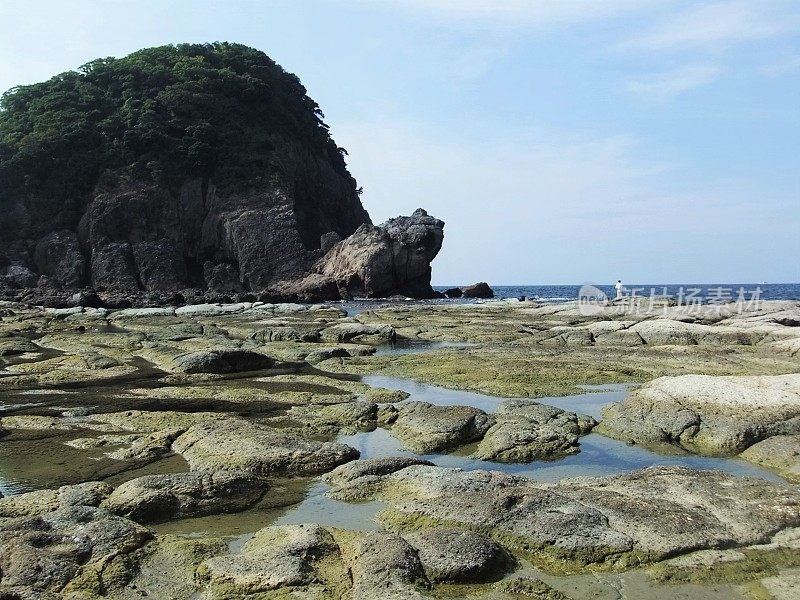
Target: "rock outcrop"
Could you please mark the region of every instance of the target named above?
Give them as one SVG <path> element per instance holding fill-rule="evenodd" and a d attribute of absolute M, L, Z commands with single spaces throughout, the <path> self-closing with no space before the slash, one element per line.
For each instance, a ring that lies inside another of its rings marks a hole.
<path fill-rule="evenodd" d="M 183 456 L 194 471 L 215 471 L 227 469 L 243 470 L 256 475 L 306 475 L 323 473 L 358 457 L 358 451 L 348 446 L 332 442 L 317 442 L 244 420 L 229 418 L 193 426 L 173 442 L 173 450 Z"/>
<path fill-rule="evenodd" d="M 129 57 L 97 61 L 47 82 L 25 87 L 24 99 L 12 92 L 0 117 L 0 136 L 5 140 L 25 139 L 44 122 L 56 133 L 67 127 L 88 133 L 71 136 L 38 134 L 36 156 L 23 144 L 6 144 L 0 157 L 0 207 L 5 215 L 0 223 L 0 297 L 53 305 L 68 305 L 75 290 L 93 287 L 109 305 L 166 304 L 257 295 L 315 300 L 399 294 L 431 298 L 430 264 L 442 245 L 443 223 L 420 210 L 375 227 L 360 201 L 358 185 L 345 166 L 344 152 L 330 137 L 319 109 L 297 80 L 259 51 L 235 44 L 175 45 L 142 50 Z M 46 103 L 35 103 L 36 97 L 58 98 Z M 158 103 L 159 111 L 142 108 Z M 143 67 L 151 75 L 140 77 Z"/>
<path fill-rule="evenodd" d="M 504 544 L 507 548 L 525 551 L 537 563 L 562 570 L 578 570 L 599 565 L 616 568 L 628 568 L 705 548 L 728 548 L 767 542 L 778 532 L 800 525 L 800 493 L 793 486 L 769 482 L 758 478 L 737 477 L 716 471 L 700 471 L 679 467 L 653 467 L 617 476 L 567 479 L 555 484 L 544 484 L 494 471 L 469 471 L 423 466 L 412 466 L 381 477 L 369 475 L 345 483 L 328 493 L 337 499 L 382 500 L 388 505 L 377 517 L 386 526 L 402 534 L 432 527 L 476 531 Z"/>
<path fill-rule="evenodd" d="M 569 412 L 550 406 L 523 399 L 505 401 L 494 413 L 495 423 L 487 432 L 474 454 L 478 459 L 502 462 L 529 462 L 533 460 L 552 460 L 580 452 L 578 441 L 579 436 L 588 433 L 596 425 L 596 421 L 590 417 Z"/>
<path fill-rule="evenodd" d="M 430 298 L 436 295 L 430 285 L 431 273 L 430 263 L 442 247 L 444 222 L 431 216 L 423 209 L 418 209 L 409 217 L 398 217 L 378 226 L 363 225 L 351 236 L 333 247 L 317 266 L 319 273 L 336 282 L 343 297 L 386 297 L 397 294 L 419 298 Z"/>
<path fill-rule="evenodd" d="M 494 418 L 478 408 L 466 406 L 439 406 L 423 402 L 408 402 L 397 406 L 396 413 L 384 419 L 392 422 L 392 435 L 401 440 L 407 449 L 418 454 L 428 454 L 453 449 L 481 438 L 494 423 Z"/>
<path fill-rule="evenodd" d="M 769 436 L 796 434 L 800 433 L 800 374 L 770 376 L 730 376 L 720 377 L 697 375 L 658 378 L 631 393 L 624 401 L 607 406 L 597 431 L 609 436 L 650 446 L 672 444 L 694 453 L 706 455 L 735 455 Z"/>
<path fill-rule="evenodd" d="M 488 284 L 484 282 L 480 282 L 473 285 L 462 288 L 462 295 L 466 298 L 494 298 L 494 292 Z"/>

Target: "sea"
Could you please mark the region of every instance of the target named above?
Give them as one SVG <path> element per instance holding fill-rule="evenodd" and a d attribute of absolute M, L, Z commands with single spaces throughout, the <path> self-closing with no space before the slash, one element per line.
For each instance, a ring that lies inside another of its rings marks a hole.
<path fill-rule="evenodd" d="M 649 297 L 653 295 L 680 297 L 687 297 L 691 294 L 700 299 L 719 298 L 730 298 L 735 301 L 739 298 L 740 293 L 744 295 L 745 300 L 749 301 L 755 294 L 759 300 L 800 300 L 800 283 L 702 283 L 666 284 L 640 284 L 623 282 L 628 294 L 636 290 L 636 295 Z M 564 302 L 578 299 L 582 284 L 568 284 L 566 285 L 491 285 L 496 297 L 500 299 L 523 298 L 546 303 Z M 600 284 L 591 284 L 601 290 L 608 296 L 613 298 L 615 294 L 614 281 L 606 285 Z M 436 290 L 442 292 L 455 286 L 433 286 Z"/>
<path fill-rule="evenodd" d="M 646 297 L 657 296 L 669 296 L 687 304 L 691 301 L 706 304 L 712 302 L 741 301 L 748 306 L 752 301 L 771 300 L 800 300 L 800 283 L 713 283 L 691 284 L 632 284 L 623 282 L 628 295 L 633 294 Z M 495 295 L 493 299 L 517 299 L 532 300 L 542 303 L 554 303 L 577 300 L 583 284 L 566 284 L 562 285 L 491 285 Z M 354 316 L 362 312 L 386 307 L 408 304 L 439 305 L 471 303 L 484 303 L 486 299 L 444 298 L 428 300 L 416 300 L 409 298 L 393 297 L 388 298 L 348 300 L 336 303 L 346 310 L 348 316 Z M 615 297 L 614 282 L 607 284 L 592 284 L 611 298 Z M 435 290 L 442 292 L 448 289 L 462 286 L 453 285 L 449 286 L 433 286 Z"/>

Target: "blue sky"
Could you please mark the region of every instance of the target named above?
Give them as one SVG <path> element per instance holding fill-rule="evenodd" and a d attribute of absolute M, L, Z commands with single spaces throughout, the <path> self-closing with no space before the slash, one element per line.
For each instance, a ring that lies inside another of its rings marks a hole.
<path fill-rule="evenodd" d="M 365 189 L 362 199 L 376 223 L 421 206 L 446 222 L 444 249 L 434 263 L 434 284 L 486 281 L 496 284 L 608 282 L 621 277 L 625 282 L 800 282 L 800 2 L 789 0 L 726 0 L 714 3 L 677 0 L 433 0 L 158 1 L 50 2 L 0 0 L 0 89 L 38 81 L 101 56 L 121 56 L 139 48 L 168 43 L 228 40 L 258 47 L 300 78 L 324 111 L 336 142 L 348 149 L 350 170 Z"/>

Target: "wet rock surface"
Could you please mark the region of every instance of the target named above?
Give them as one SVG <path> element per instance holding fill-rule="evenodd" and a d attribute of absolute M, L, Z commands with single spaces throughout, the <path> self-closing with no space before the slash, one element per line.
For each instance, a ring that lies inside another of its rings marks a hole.
<path fill-rule="evenodd" d="M 239 419 L 225 419 L 214 422 L 199 424 L 191 427 L 173 443 L 173 450 L 184 457 L 194 471 L 215 471 L 223 469 L 237 469 L 260 475 L 289 474 L 295 475 L 324 473 L 343 463 L 356 459 L 359 455 L 357 450 L 342 444 L 309 440 L 296 435 L 284 433 L 266 426 Z"/>
<path fill-rule="evenodd" d="M 392 420 L 392 434 L 401 440 L 406 448 L 419 454 L 427 454 L 455 448 L 481 438 L 494 423 L 494 419 L 478 408 L 462 406 L 438 406 L 421 402 L 408 402 L 398 406 L 396 415 Z"/>
<path fill-rule="evenodd" d="M 145 476 L 128 481 L 116 488 L 103 503 L 103 507 L 115 514 L 127 517 L 139 523 L 153 523 L 172 519 L 240 511 L 258 501 L 270 486 L 266 481 L 244 471 L 221 470 L 214 472 L 195 472 Z"/>
<path fill-rule="evenodd" d="M 570 570 L 597 564 L 624 568 L 699 549 L 764 543 L 781 530 L 800 524 L 800 492 L 788 486 L 751 478 L 739 478 L 713 471 L 698 471 L 677 467 L 654 467 L 615 477 L 571 479 L 550 486 L 496 472 L 451 470 L 437 467 L 413 466 L 383 477 L 378 483 L 372 478 L 356 479 L 330 492 L 334 497 L 360 499 L 378 498 L 390 504 L 379 516 L 384 524 L 401 532 L 424 527 L 446 526 L 479 531 L 514 548 L 533 554 L 542 565 Z"/>
<path fill-rule="evenodd" d="M 526 400 L 505 401 L 494 414 L 496 422 L 486 433 L 473 456 L 485 460 L 507 462 L 529 462 L 533 460 L 551 460 L 580 451 L 578 441 L 579 436 L 588 433 L 597 422 L 589 416 L 581 416 L 549 406 Z"/>
<path fill-rule="evenodd" d="M 629 395 L 623 402 L 606 408 L 599 430 L 606 435 L 643 444 L 673 444 L 695 453 L 714 455 L 730 455 L 740 453 L 753 444 L 770 436 L 800 433 L 800 375 L 786 375 L 766 377 L 715 377 L 688 375 L 656 379 Z"/>

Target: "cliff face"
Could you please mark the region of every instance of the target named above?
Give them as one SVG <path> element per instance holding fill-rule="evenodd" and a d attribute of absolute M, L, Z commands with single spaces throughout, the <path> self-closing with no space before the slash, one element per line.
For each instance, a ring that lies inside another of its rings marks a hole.
<path fill-rule="evenodd" d="M 100 60 L 41 84 L 14 89 L 3 97 L 0 127 L 0 284 L 5 296 L 52 303 L 79 289 L 92 288 L 102 296 L 145 304 L 179 293 L 187 298 L 252 295 L 318 300 L 343 296 L 430 295 L 430 263 L 441 245 L 443 223 L 422 213 L 374 228 L 343 160 L 344 152 L 331 140 L 319 109 L 297 80 L 260 52 L 235 44 L 169 46 L 140 51 L 126 58 Z"/>

